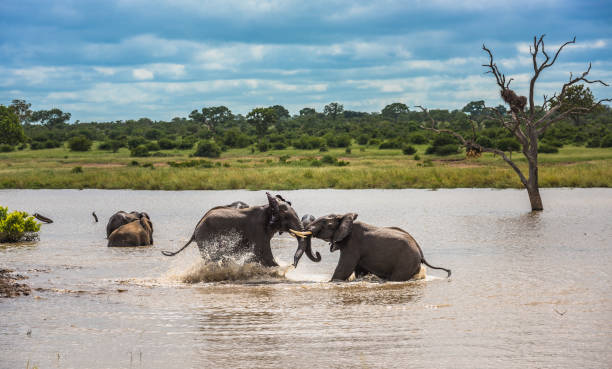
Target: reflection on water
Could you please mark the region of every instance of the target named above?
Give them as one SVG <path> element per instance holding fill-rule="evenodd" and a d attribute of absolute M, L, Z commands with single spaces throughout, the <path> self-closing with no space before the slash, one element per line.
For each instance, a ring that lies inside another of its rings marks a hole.
<path fill-rule="evenodd" d="M 0 191 L 0 204 L 53 217 L 55 223 L 42 226 L 41 241 L 24 245 L 0 245 L 0 267 L 9 267 L 26 276 L 34 292 L 28 297 L 0 300 L 0 368 L 32 367 L 53 368 L 284 367 L 327 368 L 331 367 L 432 368 L 517 367 L 591 368 L 608 367 L 611 360 L 612 329 L 608 323 L 612 317 L 611 277 L 612 189 L 548 189 L 542 191 L 546 211 L 532 214 L 524 191 L 499 190 L 306 190 L 282 192 L 300 214 L 359 213 L 359 219 L 370 224 L 399 226 L 409 231 L 422 247 L 428 262 L 453 269 L 453 279 L 447 280 L 444 272 L 427 269 L 427 279 L 400 283 L 385 283 L 369 276 L 347 283 L 329 283 L 340 253 L 330 254 L 326 243 L 315 240 L 312 247 L 324 257 L 320 264 L 304 259 L 296 269 L 290 266 L 296 241 L 286 235 L 273 238 L 273 252 L 281 267 L 268 269 L 237 260 L 204 264 L 195 244 L 174 258 L 162 257 L 160 250 L 176 249 L 187 241 L 201 215 L 210 207 L 239 200 L 252 204 L 265 204 L 265 192 L 237 191 L 130 191 L 16 190 Z M 107 217 L 119 210 L 142 209 L 150 214 L 156 228 L 156 245 L 139 248 L 107 248 L 104 236 Z M 90 213 L 95 210 L 102 220 L 95 224 Z"/>

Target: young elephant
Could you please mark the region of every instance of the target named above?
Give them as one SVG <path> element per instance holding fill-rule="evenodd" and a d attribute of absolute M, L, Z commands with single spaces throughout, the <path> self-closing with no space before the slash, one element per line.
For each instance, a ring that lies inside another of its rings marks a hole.
<path fill-rule="evenodd" d="M 112 232 L 120 227 L 125 224 L 127 224 L 145 217 L 150 220 L 149 215 L 145 212 L 138 212 L 134 211 L 127 213 L 124 211 L 118 211 L 110 217 L 106 227 L 107 235 L 107 239 Z"/>
<path fill-rule="evenodd" d="M 340 258 L 331 280 L 347 280 L 353 272 L 360 274 L 371 273 L 381 278 L 393 281 L 407 281 L 420 272 L 421 262 L 433 269 L 440 269 L 446 271 L 449 278 L 452 272 L 448 269 L 435 267 L 427 263 L 419 246 L 412 236 L 402 229 L 394 227 L 378 227 L 360 222 L 354 222 L 358 215 L 352 212 L 344 215 L 333 214 L 321 217 L 310 223 L 307 228 L 312 233 L 312 236 L 330 242 L 330 252 L 340 250 Z"/>
<path fill-rule="evenodd" d="M 123 225 L 113 231 L 108 238 L 108 246 L 145 246 L 154 244 L 152 235 L 153 231 L 152 224 L 148 217 L 143 216 L 137 221 L 133 221 Z"/>

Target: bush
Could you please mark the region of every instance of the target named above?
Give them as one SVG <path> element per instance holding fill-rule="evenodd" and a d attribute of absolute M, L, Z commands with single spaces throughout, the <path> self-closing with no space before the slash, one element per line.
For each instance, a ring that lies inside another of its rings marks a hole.
<path fill-rule="evenodd" d="M 421 159 L 421 157 L 417 154 L 415 154 L 413 158 L 417 161 Z"/>
<path fill-rule="evenodd" d="M 74 167 L 71 171 L 71 173 L 83 173 L 83 170 L 81 166 L 78 166 Z"/>
<path fill-rule="evenodd" d="M 75 136 L 71 138 L 68 142 L 68 144 L 70 151 L 75 151 L 84 152 L 90 150 L 92 143 L 93 142 L 86 137 L 82 135 L 78 135 L 80 136 Z"/>
<path fill-rule="evenodd" d="M 350 145 L 349 147 L 346 147 L 345 152 L 347 154 L 351 154 L 352 152 Z"/>
<path fill-rule="evenodd" d="M 599 148 L 601 145 L 601 141 L 599 137 L 593 137 L 587 144 L 587 148 Z"/>
<path fill-rule="evenodd" d="M 380 144 L 379 149 L 398 149 L 402 147 L 402 143 L 398 140 L 397 139 L 395 140 L 387 140 L 383 142 Z"/>
<path fill-rule="evenodd" d="M 146 131 L 144 137 L 150 140 L 159 140 L 163 135 L 163 133 L 158 129 L 151 129 L 147 131 Z"/>
<path fill-rule="evenodd" d="M 194 145 L 197 140 L 195 137 L 191 136 L 185 136 L 187 137 L 183 137 L 181 141 L 178 145 L 178 148 L 181 149 L 192 149 Z"/>
<path fill-rule="evenodd" d="M 134 157 L 147 157 L 149 156 L 149 152 L 146 146 L 144 145 L 140 145 L 132 149 L 131 150 L 131 156 Z"/>
<path fill-rule="evenodd" d="M 541 153 L 558 153 L 558 148 L 554 146 L 550 145 L 546 143 L 541 143 L 538 148 L 538 152 Z"/>
<path fill-rule="evenodd" d="M 326 155 L 321 158 L 321 162 L 325 164 L 333 164 L 338 160 L 330 155 Z"/>
<path fill-rule="evenodd" d="M 194 154 L 192 155 L 199 157 L 203 157 L 216 158 L 220 156 L 221 150 L 219 146 L 215 142 L 208 140 L 200 141 Z"/>
<path fill-rule="evenodd" d="M 447 144 L 449 145 L 437 146 L 431 146 L 427 148 L 425 153 L 431 155 L 429 154 L 434 154 L 442 156 L 445 156 L 455 154 L 459 152 L 459 146 L 455 144 Z"/>
<path fill-rule="evenodd" d="M 402 152 L 406 155 L 412 155 L 416 153 L 416 149 L 414 147 L 410 145 L 407 145 L 402 148 Z"/>
<path fill-rule="evenodd" d="M 265 152 L 269 150 L 270 146 L 271 145 L 267 142 L 269 141 L 262 140 L 257 143 L 257 149 L 261 152 Z"/>
<path fill-rule="evenodd" d="M 452 136 L 448 135 L 437 135 L 432 144 L 432 145 L 427 148 L 425 154 L 434 154 L 444 156 L 459 153 L 459 146 L 456 140 Z"/>
<path fill-rule="evenodd" d="M 489 148 L 491 148 L 493 147 L 493 143 L 491 139 L 489 137 L 485 136 L 480 136 L 476 139 L 476 143 L 481 146 Z"/>
<path fill-rule="evenodd" d="M 520 150 L 520 144 L 516 139 L 508 137 L 500 139 L 496 143 L 496 147 L 500 150 L 506 152 L 512 152 L 512 151 L 516 152 Z"/>
<path fill-rule="evenodd" d="M 315 137 L 306 135 L 302 135 L 299 139 L 294 140 L 292 144 L 296 149 L 317 149 L 324 145 L 325 145 L 325 140 L 320 137 Z"/>
<path fill-rule="evenodd" d="M 369 136 L 365 134 L 361 134 L 357 139 L 357 143 L 360 145 L 365 145 L 367 144 L 369 140 Z"/>
<path fill-rule="evenodd" d="M 327 146 L 326 145 L 322 145 L 319 149 L 319 152 L 328 152 L 329 150 Z"/>
<path fill-rule="evenodd" d="M 603 148 L 607 148 L 612 147 L 612 135 L 608 135 L 602 138 L 600 146 Z"/>
<path fill-rule="evenodd" d="M 368 141 L 368 145 L 373 146 L 377 146 L 381 144 L 380 140 L 373 138 Z"/>
<path fill-rule="evenodd" d="M 173 149 L 177 146 L 176 143 L 171 140 L 167 138 L 163 138 L 159 140 L 158 139 L 158 144 L 161 149 L 166 150 Z"/>
<path fill-rule="evenodd" d="M 414 144 L 425 144 L 429 141 L 428 140 L 423 134 L 416 133 L 411 135 L 410 135 L 408 139 L 409 141 L 410 142 Z"/>
<path fill-rule="evenodd" d="M 147 142 L 147 140 L 142 137 L 136 136 L 134 137 L 132 137 L 128 138 L 127 143 L 128 148 L 131 150 L 132 150 L 141 145 L 145 145 Z"/>
<path fill-rule="evenodd" d="M 97 148 L 99 150 L 110 150 L 111 148 L 110 142 L 109 141 L 105 141 L 105 142 L 100 143 Z"/>
<path fill-rule="evenodd" d="M 12 145 L 6 144 L 0 144 L 0 152 L 10 152 L 14 151 L 14 147 Z"/>
<path fill-rule="evenodd" d="M 150 142 L 146 144 L 147 149 L 150 151 L 159 151 L 160 149 L 160 145 L 156 142 Z"/>
<path fill-rule="evenodd" d="M 25 238 L 26 239 L 34 238 L 40 229 L 40 224 L 35 221 L 34 217 L 30 216 L 25 212 L 15 211 L 8 213 L 8 208 L 0 206 L 0 242 L 17 242 Z"/>
<path fill-rule="evenodd" d="M 272 145 L 273 149 L 278 150 L 282 150 L 286 148 L 287 146 L 284 142 L 280 141 L 278 142 L 274 142 Z"/>

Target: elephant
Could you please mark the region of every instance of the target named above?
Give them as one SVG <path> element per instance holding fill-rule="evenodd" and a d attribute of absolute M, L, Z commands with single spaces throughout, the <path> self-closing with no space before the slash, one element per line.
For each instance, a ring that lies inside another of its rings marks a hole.
<path fill-rule="evenodd" d="M 298 247 L 294 256 L 294 267 L 298 264 L 300 258 L 304 252 L 312 261 L 319 262 L 321 259 L 320 255 L 314 256 L 307 242 L 308 236 L 302 232 L 303 228 L 301 222 L 291 204 L 279 195 L 273 197 L 267 192 L 268 205 L 254 206 L 246 208 L 233 208 L 226 206 L 218 206 L 208 210 L 198 223 L 190 239 L 182 248 L 175 252 L 161 251 L 165 256 L 174 256 L 183 250 L 195 240 L 203 257 L 214 261 L 221 260 L 225 257 L 247 253 L 251 253 L 249 261 L 256 262 L 267 267 L 273 267 L 278 266 L 272 254 L 270 242 L 272 237 L 277 233 L 288 232 L 298 240 Z"/>
<path fill-rule="evenodd" d="M 364 223 L 355 221 L 358 215 L 354 213 L 349 213 L 342 215 L 332 214 L 321 217 L 307 224 L 305 235 L 311 232 L 311 236 L 330 242 L 330 253 L 340 249 L 340 258 L 331 280 L 347 280 L 354 271 L 357 277 L 370 273 L 387 280 L 396 281 L 405 281 L 410 279 L 419 272 L 422 263 L 433 269 L 439 269 L 447 272 L 447 277 L 451 276 L 451 270 L 430 265 L 425 259 L 419 245 L 409 233 L 400 228 L 394 227 L 379 227 Z"/>
<path fill-rule="evenodd" d="M 107 237 L 108 238 L 112 232 L 121 226 L 128 223 L 139 220 L 143 217 L 145 217 L 150 220 L 149 215 L 145 212 L 138 212 L 134 211 L 127 213 L 124 211 L 117 211 L 114 215 L 110 217 L 106 227 Z"/>
<path fill-rule="evenodd" d="M 234 208 L 238 209 L 242 209 L 250 207 L 249 206 L 249 205 L 241 201 L 236 201 L 229 204 L 225 206 Z"/>
<path fill-rule="evenodd" d="M 122 225 L 113 231 L 108 238 L 108 246 L 147 246 L 153 244 L 153 229 L 152 224 L 148 217 L 142 216 L 139 220 L 130 222 Z"/>

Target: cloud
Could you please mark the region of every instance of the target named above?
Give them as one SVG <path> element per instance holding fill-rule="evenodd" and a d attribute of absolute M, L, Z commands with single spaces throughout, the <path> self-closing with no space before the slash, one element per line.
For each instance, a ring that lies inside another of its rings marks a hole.
<path fill-rule="evenodd" d="M 138 68 L 140 69 L 134 69 L 132 72 L 133 77 L 138 80 L 146 80 L 153 79 L 154 77 L 154 73 L 147 69 Z"/>

